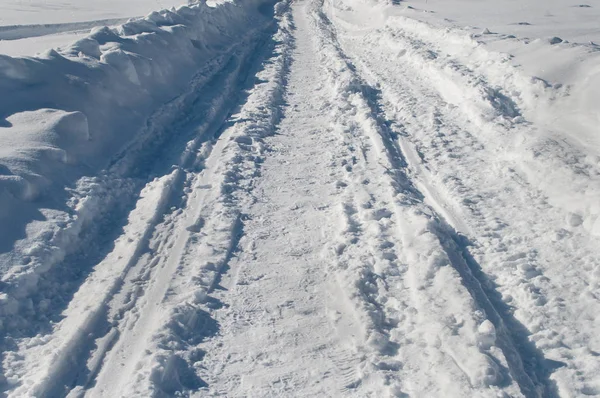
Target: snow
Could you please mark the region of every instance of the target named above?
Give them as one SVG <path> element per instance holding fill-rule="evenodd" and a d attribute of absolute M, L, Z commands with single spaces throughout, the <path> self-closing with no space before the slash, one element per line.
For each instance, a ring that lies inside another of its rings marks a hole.
<path fill-rule="evenodd" d="M 108 167 L 111 159 L 127 146 L 130 153 L 136 152 L 135 146 L 153 145 L 145 140 L 143 124 L 160 104 L 173 99 L 169 106 L 179 106 L 176 96 L 184 90 L 195 73 L 199 84 L 206 80 L 221 61 L 217 55 L 228 51 L 237 38 L 247 33 L 252 20 L 236 5 L 228 4 L 214 11 L 203 3 L 173 11 L 151 14 L 143 20 L 128 22 L 115 29 L 95 28 L 91 34 L 59 52 L 52 49 L 39 58 L 12 58 L 0 55 L 0 82 L 4 95 L 0 101 L 3 144 L 1 155 L 3 167 L 0 179 L 3 240 L 0 268 L 5 282 L 26 288 L 30 283 L 16 282 L 24 275 L 36 279 L 30 273 L 64 257 L 71 235 L 65 229 L 26 227 L 32 220 L 50 216 L 40 214 L 40 208 L 55 208 L 53 201 L 66 193 L 64 187 L 71 184 L 84 175 Z M 157 125 L 171 117 L 166 108 L 163 115 L 157 114 L 145 130 L 160 129 Z M 31 241 L 17 242 L 27 236 L 37 236 L 34 241 L 47 241 L 44 245 L 32 250 Z M 59 210 L 76 219 L 77 209 L 63 204 Z M 113 168 L 121 168 L 118 173 L 125 173 L 125 164 L 115 164 Z M 241 23 L 231 24 L 236 16 Z M 160 135 L 155 134 L 151 139 L 155 142 Z M 229 37 L 221 36 L 227 30 Z M 131 158 L 121 161 L 126 164 Z"/>
<path fill-rule="evenodd" d="M 595 137 L 594 130 L 586 131 L 569 122 L 568 112 L 577 107 L 579 121 L 595 117 L 595 110 L 581 96 L 581 91 L 591 88 L 575 81 L 568 82 L 568 96 L 561 92 L 565 86 L 551 86 L 527 75 L 528 70 L 515 63 L 524 59 L 494 52 L 487 43 L 479 43 L 463 30 L 436 27 L 430 17 L 427 23 L 405 18 L 403 9 L 385 7 L 366 9 L 364 3 L 353 2 L 349 8 L 332 8 L 329 13 L 340 21 L 338 35 L 370 84 L 381 89 L 381 104 L 387 116 L 396 123 L 394 127 L 418 187 L 426 196 L 425 200 L 457 230 L 471 239 L 475 275 L 481 274 L 483 291 L 497 311 L 511 338 L 524 350 L 520 329 L 527 328 L 535 345 L 523 358 L 523 370 L 532 376 L 533 383 L 546 383 L 543 396 L 576 396 L 594 391 L 597 371 L 593 356 L 581 352 L 596 352 L 594 315 L 589 310 L 598 304 L 586 294 L 590 288 L 587 282 L 577 282 L 571 277 L 581 271 L 580 281 L 591 279 L 594 286 L 598 267 L 595 199 L 598 185 L 597 147 L 580 143 L 588 135 Z M 557 303 L 570 303 L 561 310 L 561 319 L 555 318 Z M 557 384 L 543 381 L 550 368 Z M 504 303 L 495 299 L 499 295 L 516 310 L 507 310 Z M 561 119 L 562 123 L 548 123 L 549 114 Z M 571 361 L 570 349 L 580 352 L 576 361 Z M 537 349 L 547 357 L 531 361 L 528 356 L 541 356 Z M 538 51 L 536 61 L 543 65 L 543 53 Z M 490 318 L 497 331 L 499 324 Z M 534 365 L 545 360 L 546 366 Z M 573 264 L 584 267 L 576 271 Z M 397 54 L 396 58 L 389 57 L 390 52 Z M 560 108 L 566 102 L 569 108 Z"/>
<path fill-rule="evenodd" d="M 31 56 L 42 53 L 49 48 L 59 48 L 83 38 L 89 34 L 88 30 L 83 32 L 73 32 L 50 35 L 28 39 L 4 41 L 0 41 L 0 53 L 6 55 L 13 57 L 18 57 Z"/>
<path fill-rule="evenodd" d="M 490 0 L 477 1 L 463 0 L 407 0 L 401 4 L 405 7 L 413 7 L 408 11 L 412 17 L 460 26 L 482 31 L 486 29 L 495 35 L 513 35 L 519 38 L 529 38 L 529 39 L 558 37 L 569 42 L 586 44 L 591 41 L 596 42 L 600 41 L 600 30 L 597 25 L 597 19 L 600 15 L 600 11 L 595 3 L 578 2 L 567 0 L 558 0 L 523 2 L 508 0 L 499 2 Z"/>
<path fill-rule="evenodd" d="M 70 0 L 57 2 L 39 1 L 5 0 L 0 5 L 0 54 L 12 56 L 33 56 L 51 48 L 57 48 L 66 46 L 79 39 L 87 36 L 93 27 L 112 26 L 121 24 L 132 18 L 139 18 L 157 9 L 176 7 L 184 4 L 185 0 L 130 0 L 126 1 L 110 0 L 94 1 Z"/>
<path fill-rule="evenodd" d="M 288 396 L 563 397 L 600 396 L 599 326 L 600 252 L 600 139 L 598 133 L 598 7 L 564 0 L 540 2 L 443 0 L 327 0 L 202 2 L 151 12 L 169 4 L 136 1 L 83 3 L 67 0 L 60 3 L 4 2 L 0 7 L 0 272 L 0 391 L 8 397 Z"/>
<path fill-rule="evenodd" d="M 412 32 L 434 41 L 442 40 L 451 45 L 453 55 L 458 56 L 470 67 L 474 63 L 473 56 L 477 60 L 477 53 L 481 53 L 482 71 L 490 60 L 490 52 L 501 62 L 510 62 L 547 92 L 528 93 L 527 82 L 515 82 L 511 90 L 520 93 L 528 103 L 523 108 L 524 112 L 534 109 L 528 116 L 535 117 L 537 123 L 551 130 L 558 128 L 569 131 L 564 136 L 579 146 L 578 150 L 587 151 L 591 147 L 596 154 L 600 148 L 596 131 L 598 117 L 593 104 L 598 88 L 597 69 L 598 55 L 596 43 L 600 42 L 600 31 L 597 26 L 600 9 L 589 4 L 558 0 L 549 2 L 532 2 L 526 3 L 507 1 L 498 6 L 496 2 L 483 1 L 477 2 L 428 0 L 403 2 L 402 10 L 394 10 L 392 14 L 405 16 L 411 19 L 407 26 Z M 505 69 L 500 71 L 490 70 L 486 74 L 492 84 L 506 86 L 506 78 L 511 78 Z M 418 24 L 413 21 L 427 22 L 432 25 Z M 467 35 L 473 40 L 470 45 Z"/>
<path fill-rule="evenodd" d="M 180 6 L 187 2 L 183 0 L 129 0 L 125 1 L 115 0 L 104 0 L 91 2 L 83 0 L 39 1 L 3 0 L 0 6 L 0 26 L 31 25 L 63 24 L 68 23 L 79 23 L 83 21 L 88 21 L 136 17 L 142 16 L 156 10 Z"/>

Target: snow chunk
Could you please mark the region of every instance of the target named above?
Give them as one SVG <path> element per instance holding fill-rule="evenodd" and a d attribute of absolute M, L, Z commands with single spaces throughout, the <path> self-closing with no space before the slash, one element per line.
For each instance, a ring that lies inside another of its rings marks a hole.
<path fill-rule="evenodd" d="M 486 350 L 490 349 L 494 345 L 496 341 L 496 331 L 494 326 L 491 321 L 486 319 L 478 328 L 478 335 L 479 343 L 480 347 Z"/>

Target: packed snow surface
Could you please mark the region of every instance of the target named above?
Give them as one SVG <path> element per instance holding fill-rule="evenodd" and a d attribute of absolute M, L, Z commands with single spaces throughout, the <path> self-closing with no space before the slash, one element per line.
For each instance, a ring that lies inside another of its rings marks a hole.
<path fill-rule="evenodd" d="M 0 392 L 7 397 L 274 397 L 511 397 L 540 398 L 600 396 L 600 145 L 598 27 L 600 5 L 567 1 L 365 0 L 313 0 L 198 2 L 174 8 L 162 1 L 4 2 L 0 5 L 0 182 Z"/>

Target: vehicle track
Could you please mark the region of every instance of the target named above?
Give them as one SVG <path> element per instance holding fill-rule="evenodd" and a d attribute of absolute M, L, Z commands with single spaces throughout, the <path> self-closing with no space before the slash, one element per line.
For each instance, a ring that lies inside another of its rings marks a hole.
<path fill-rule="evenodd" d="M 90 223 L 121 202 L 118 212 L 102 226 L 85 230 L 79 248 L 46 274 L 49 285 L 61 280 L 63 271 L 78 268 L 78 274 L 69 274 L 56 296 L 65 301 L 33 329 L 22 329 L 38 314 L 28 313 L 5 330 L 3 369 L 13 384 L 7 396 L 131 397 L 196 396 L 404 396 L 559 397 L 554 371 L 561 366 L 569 369 L 566 377 L 586 385 L 593 370 L 568 359 L 569 347 L 540 348 L 540 329 L 557 335 L 564 326 L 545 305 L 560 284 L 565 292 L 584 285 L 570 277 L 563 285 L 545 275 L 542 230 L 526 212 L 558 220 L 560 213 L 518 172 L 504 175 L 499 189 L 470 167 L 499 172 L 510 165 L 509 156 L 494 160 L 493 150 L 484 147 L 480 134 L 500 136 L 489 142 L 501 143 L 522 116 L 515 102 L 440 47 L 411 32 L 382 37 L 342 18 L 329 0 L 307 0 L 275 4 L 272 23 L 259 27 L 200 71 L 189 91 L 158 110 L 141 135 L 114 160 L 108 173 L 93 182 L 100 193 L 116 184 L 116 192 Z M 461 76 L 472 102 L 462 107 L 449 103 L 440 68 Z M 511 218 L 511 211 L 522 211 L 533 231 L 531 235 Z M 582 245 L 581 257 L 594 254 Z M 100 239 L 94 251 L 84 246 Z M 32 307 L 43 304 L 32 294 Z M 407 74 L 393 74 L 399 64 Z M 540 314 L 522 315 L 534 307 Z M 523 195 L 507 201 L 517 190 Z M 506 292 L 524 294 L 511 299 Z"/>
<path fill-rule="evenodd" d="M 469 243 L 436 210 L 445 208 L 445 203 L 435 203 L 436 197 L 427 197 L 418 190 L 418 185 L 412 182 L 408 174 L 413 172 L 411 165 L 407 164 L 397 141 L 392 138 L 391 121 L 387 121 L 381 105 L 379 91 L 369 85 L 358 75 L 354 75 L 352 87 L 362 96 L 373 123 L 376 127 L 373 132 L 379 135 L 375 140 L 382 140 L 382 151 L 386 154 L 393 169 L 398 170 L 397 174 L 387 173 L 393 176 L 392 184 L 397 192 L 408 192 L 414 196 L 415 202 L 423 201 L 431 205 L 430 213 L 435 221 L 432 232 L 443 248 L 450 263 L 461 277 L 463 286 L 468 290 L 475 304 L 493 324 L 496 332 L 496 344 L 502 351 L 512 378 L 518 383 L 521 391 L 526 397 L 557 396 L 555 384 L 548 379 L 549 372 L 543 356 L 527 339 L 523 334 L 525 329 L 511 314 L 490 281 L 469 252 L 468 247 Z M 316 11 L 322 23 L 328 31 L 326 35 L 332 40 L 341 62 L 345 62 L 349 71 L 356 73 L 357 70 L 342 50 L 334 34 L 330 20 L 320 11 Z M 411 103 L 409 99 L 402 103 Z M 357 191 L 354 186 L 351 191 Z M 470 370 L 463 370 L 468 374 Z"/>
<path fill-rule="evenodd" d="M 464 92 L 477 91 L 484 93 L 509 89 L 487 89 L 485 77 L 479 76 L 450 55 L 437 43 L 415 41 L 410 33 L 405 39 L 402 25 L 392 29 L 400 32 L 390 38 L 388 30 L 377 31 L 342 21 L 344 15 L 336 14 L 342 30 L 341 40 L 351 53 L 358 70 L 372 86 L 379 88 L 373 98 L 389 119 L 393 139 L 407 156 L 409 174 L 429 205 L 444 218 L 445 245 L 457 260 L 456 266 L 468 286 L 491 318 L 497 318 L 498 329 L 513 341 L 514 349 L 508 349 L 511 357 L 522 356 L 515 364 L 515 376 L 525 371 L 532 383 L 526 382 L 521 388 L 527 396 L 558 396 L 556 380 L 561 380 L 565 389 L 577 388 L 583 380 L 591 380 L 593 371 L 585 366 L 576 374 L 571 369 L 580 367 L 582 363 L 571 362 L 572 355 L 565 350 L 556 350 L 556 341 L 566 328 L 552 314 L 555 304 L 571 300 L 563 297 L 566 291 L 588 291 L 589 285 L 576 276 L 566 278 L 570 273 L 548 248 L 548 225 L 561 225 L 566 216 L 536 189 L 536 183 L 520 173 L 510 157 L 504 156 L 502 146 L 495 147 L 483 138 L 495 134 L 499 142 L 506 142 L 506 137 L 519 129 L 531 129 L 535 127 L 516 124 L 507 130 L 505 117 L 511 118 L 515 115 L 500 107 L 497 118 L 475 115 L 471 104 L 451 106 L 449 97 L 438 89 L 442 83 L 431 85 L 431 81 L 453 78 L 464 82 Z M 575 249 L 565 241 L 555 240 L 551 245 L 567 245 L 560 251 L 576 257 L 587 270 L 595 249 L 582 244 Z M 585 346 L 591 340 L 584 325 L 574 333 L 581 334 L 572 344 Z M 584 318 L 574 315 L 563 318 L 567 324 L 577 323 Z M 480 107 L 495 98 L 482 95 Z M 583 243 L 585 231 L 572 231 Z M 448 37 L 448 48 L 452 49 L 457 38 Z M 437 57 L 426 57 L 430 51 L 437 51 Z M 399 58 L 389 57 L 389 53 L 399 53 Z M 455 81 L 446 83 L 448 88 L 456 85 Z M 398 67 L 407 72 L 398 75 Z M 587 307 L 575 312 L 588 312 Z M 495 109 L 493 102 L 488 108 Z"/>
<path fill-rule="evenodd" d="M 228 53 L 208 65 L 213 69 L 200 72 L 190 92 L 166 105 L 150 121 L 145 133 L 115 160 L 110 173 L 99 183 L 114 188 L 114 182 L 123 179 L 133 181 L 118 193 L 112 192 L 113 200 L 136 200 L 130 190 L 140 189 L 145 177 L 167 172 L 164 176 L 153 179 L 145 186 L 123 229 L 113 244 L 107 243 L 106 257 L 100 263 L 90 264 L 90 276 L 79 286 L 65 284 L 69 289 L 78 288 L 77 292 L 60 292 L 69 303 L 59 322 L 40 344 L 31 345 L 29 335 L 21 336 L 22 330 L 16 329 L 6 337 L 18 348 L 18 352 L 5 351 L 5 372 L 8 377 L 14 377 L 21 367 L 42 372 L 20 375 L 21 380 L 33 380 L 16 389 L 11 394 L 32 394 L 48 396 L 60 396 L 71 390 L 76 396 L 95 382 L 96 373 L 100 370 L 106 351 L 111 351 L 117 342 L 122 341 L 124 332 L 138 321 L 142 304 L 149 298 L 155 306 L 164 296 L 170 270 L 163 262 L 173 252 L 173 258 L 167 265 L 174 269 L 187 238 L 173 239 L 172 234 L 179 233 L 179 222 L 193 223 L 181 214 L 185 209 L 202 204 L 203 195 L 192 195 L 198 175 L 204 174 L 210 158 L 212 162 L 222 162 L 222 153 L 212 157 L 213 143 L 226 117 L 237 104 L 236 98 L 244 99 L 243 91 L 253 82 L 255 72 L 272 48 L 270 38 L 275 32 L 272 25 L 252 32 L 244 43 L 232 47 Z M 82 261 L 94 261 L 96 254 L 86 247 L 68 257 L 45 276 L 45 281 L 63 277 L 62 269 L 81 268 Z M 114 234 L 110 228 L 121 229 L 121 224 L 117 222 L 89 233 L 82 243 L 94 241 L 96 234 Z M 161 170 L 159 165 L 148 163 L 160 155 L 177 166 Z M 39 351 L 54 352 L 52 357 L 45 356 L 45 361 L 39 361 Z M 174 127 L 165 125 L 179 115 Z M 212 92 L 214 96 L 199 97 L 199 93 Z M 199 187 L 200 192 L 211 184 L 205 184 Z M 113 201 L 105 203 L 107 211 Z"/>

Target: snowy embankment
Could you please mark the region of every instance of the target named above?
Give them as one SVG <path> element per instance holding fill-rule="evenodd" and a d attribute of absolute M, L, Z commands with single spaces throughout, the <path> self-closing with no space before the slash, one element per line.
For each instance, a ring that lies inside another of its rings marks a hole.
<path fill-rule="evenodd" d="M 108 164 L 96 177 L 48 182 L 36 202 L 28 202 L 42 213 L 56 216 L 36 223 L 33 233 L 29 223 L 26 237 L 17 241 L 14 249 L 5 255 L 2 343 L 3 350 L 1 388 L 11 396 L 150 396 L 199 389 L 204 383 L 196 376 L 199 350 L 195 347 L 209 331 L 212 320 L 205 314 L 211 303 L 205 294 L 212 289 L 236 241 L 240 219 L 235 192 L 245 190 L 244 177 L 253 178 L 263 146 L 260 137 L 270 133 L 278 118 L 291 41 L 284 16 L 285 2 L 273 7 L 267 2 L 228 3 L 212 8 L 202 4 L 151 14 L 147 19 L 128 23 L 115 32 L 105 28 L 100 32 L 130 46 L 121 55 L 131 69 L 116 68 L 102 58 L 53 56 L 63 63 L 74 62 L 90 69 L 101 69 L 115 81 L 89 81 L 90 85 L 108 84 L 121 103 L 109 108 L 104 101 L 83 117 L 83 111 L 74 114 L 88 124 L 90 137 L 118 140 L 122 134 L 121 145 L 98 147 L 93 140 L 86 141 L 91 164 L 82 169 L 79 162 L 49 164 L 61 171 L 92 174 Z M 47 210 L 45 197 L 68 201 L 64 208 Z M 116 119 L 105 125 L 92 124 L 90 116 L 100 120 L 102 111 Z M 228 117 L 246 99 L 248 103 L 229 122 Z M 125 38 L 115 34 L 135 28 L 138 33 Z M 127 80 L 141 69 L 140 85 Z M 58 111 L 40 110 L 47 120 Z M 144 69 L 151 55 L 155 69 Z M 26 266 L 10 268 L 13 259 Z M 62 188 L 60 184 L 77 184 L 74 188 Z M 69 47 L 76 53 L 82 42 Z M 59 122 L 72 116 L 58 114 Z M 119 49 L 119 42 L 110 46 L 113 52 Z M 79 97 L 93 103 L 96 97 Z M 22 247 L 35 249 L 25 254 Z"/>
<path fill-rule="evenodd" d="M 11 330 L 32 329 L 29 317 L 52 304 L 61 289 L 60 278 L 42 292 L 37 289 L 40 278 L 66 257 L 84 238 L 80 233 L 117 210 L 125 197 L 130 198 L 156 169 L 149 163 L 167 139 L 170 126 L 176 120 L 181 121 L 180 110 L 205 97 L 225 97 L 213 104 L 218 115 L 220 103 L 228 103 L 227 91 L 220 94 L 221 87 L 204 87 L 224 68 L 232 68 L 249 43 L 254 43 L 271 18 L 258 12 L 260 2 L 226 3 L 213 8 L 201 3 L 153 13 L 142 19 L 128 22 L 115 28 L 97 27 L 87 36 L 60 51 L 50 50 L 37 58 L 16 58 L 0 55 L 0 237 L 0 271 L 2 279 L 0 310 L 2 335 Z M 29 300 L 32 293 L 36 294 L 35 301 Z"/>
<path fill-rule="evenodd" d="M 599 10 L 589 5 L 560 1 L 549 4 L 534 2 L 526 5 L 510 2 L 485 2 L 474 3 L 457 0 L 448 2 L 415 0 L 404 2 L 399 6 L 380 10 L 379 17 L 385 16 L 385 33 L 380 37 L 396 50 L 399 57 L 405 55 L 420 67 L 425 66 L 425 70 L 447 102 L 462 108 L 484 129 L 487 121 L 500 115 L 506 119 L 505 128 L 514 130 L 511 139 L 498 144 L 502 154 L 517 160 L 530 181 L 537 181 L 538 187 L 554 205 L 559 206 L 569 213 L 570 223 L 580 225 L 594 236 L 600 236 L 600 207 L 596 199 L 600 194 L 600 136 L 597 131 L 600 120 L 596 105 L 600 98 L 599 49 L 600 35 L 595 27 Z"/>

